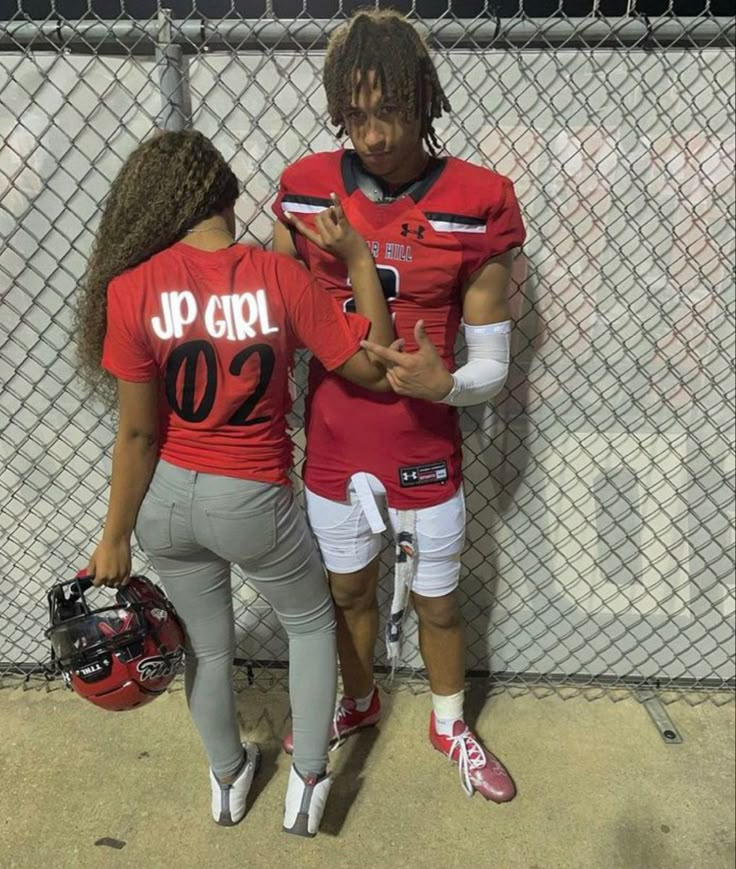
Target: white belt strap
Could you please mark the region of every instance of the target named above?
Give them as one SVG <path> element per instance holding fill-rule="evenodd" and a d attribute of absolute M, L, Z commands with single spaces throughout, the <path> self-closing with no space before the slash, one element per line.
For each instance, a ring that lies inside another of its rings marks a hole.
<path fill-rule="evenodd" d="M 380 533 L 386 530 L 386 526 L 376 501 L 368 476 L 364 471 L 351 476 L 351 481 L 357 497 L 366 518 L 371 528 L 374 533 Z"/>
<path fill-rule="evenodd" d="M 390 613 L 386 626 L 386 639 L 387 654 L 391 668 L 391 678 L 400 663 L 404 624 L 410 607 L 410 594 L 412 589 L 416 567 L 416 513 L 412 510 L 398 510 L 395 531 L 396 536 L 394 586 Z M 387 529 L 377 504 L 369 475 L 363 471 L 352 475 L 351 483 L 357 499 L 373 533 L 380 533 Z"/>

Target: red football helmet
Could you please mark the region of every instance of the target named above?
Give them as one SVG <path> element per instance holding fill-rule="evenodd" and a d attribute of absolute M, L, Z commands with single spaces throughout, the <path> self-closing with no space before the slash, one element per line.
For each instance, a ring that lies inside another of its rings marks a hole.
<path fill-rule="evenodd" d="M 159 587 L 143 576 L 133 576 L 126 586 L 116 589 L 114 605 L 90 608 L 86 594 L 93 587 L 92 578 L 80 574 L 73 580 L 56 584 L 49 593 L 50 628 L 45 633 L 51 642 L 53 662 L 58 665 L 66 682 L 77 694 L 105 710 L 123 711 L 144 705 L 163 693 L 174 679 L 184 653 L 184 632 L 172 605 Z"/>

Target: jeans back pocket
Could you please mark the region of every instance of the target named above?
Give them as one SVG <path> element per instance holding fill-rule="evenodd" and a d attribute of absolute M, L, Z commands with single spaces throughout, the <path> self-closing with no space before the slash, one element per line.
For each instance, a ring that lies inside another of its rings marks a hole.
<path fill-rule="evenodd" d="M 144 498 L 139 511 L 135 527 L 135 535 L 139 545 L 146 554 L 163 554 L 172 548 L 172 517 L 174 506 L 174 502 L 164 501 L 153 495 L 149 491 Z"/>
<path fill-rule="evenodd" d="M 276 518 L 274 508 L 270 506 L 263 509 L 248 510 L 238 509 L 230 511 L 205 507 L 204 512 L 207 518 L 213 543 L 211 547 L 216 554 L 232 563 L 245 564 L 255 561 L 270 552 L 276 544 Z"/>

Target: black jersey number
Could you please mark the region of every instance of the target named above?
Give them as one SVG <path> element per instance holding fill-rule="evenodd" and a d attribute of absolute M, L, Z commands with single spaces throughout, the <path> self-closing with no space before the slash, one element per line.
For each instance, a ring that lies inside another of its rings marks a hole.
<path fill-rule="evenodd" d="M 233 358 L 230 367 L 230 373 L 235 376 L 240 376 L 243 368 L 247 362 L 254 354 L 258 355 L 260 363 L 259 379 L 253 392 L 243 402 L 229 420 L 229 425 L 243 426 L 252 425 L 268 421 L 272 417 L 264 416 L 250 418 L 250 415 L 266 392 L 272 376 L 275 364 L 275 353 L 269 345 L 263 344 L 248 346 Z"/>
<path fill-rule="evenodd" d="M 183 420 L 195 423 L 204 421 L 211 412 L 215 402 L 217 387 L 217 361 L 213 346 L 208 341 L 198 340 L 184 343 L 175 349 L 168 358 L 165 371 L 165 391 L 168 402 L 174 412 Z M 258 356 L 260 365 L 258 381 L 253 391 L 247 395 L 228 421 L 228 425 L 247 426 L 269 421 L 270 416 L 250 417 L 264 395 L 272 377 L 275 364 L 275 353 L 268 344 L 256 344 L 248 347 L 238 353 L 231 362 L 229 372 L 236 377 L 240 376 L 248 360 L 254 355 Z M 205 372 L 204 389 L 197 405 L 195 393 L 198 369 L 203 362 Z M 181 377 L 181 393 L 176 389 Z"/>
<path fill-rule="evenodd" d="M 398 270 L 394 266 L 378 265 L 377 263 L 376 267 L 383 292 L 384 297 L 390 307 L 391 302 L 400 296 L 400 278 Z M 344 311 L 351 313 L 356 313 L 355 298 L 351 297 L 344 302 Z"/>

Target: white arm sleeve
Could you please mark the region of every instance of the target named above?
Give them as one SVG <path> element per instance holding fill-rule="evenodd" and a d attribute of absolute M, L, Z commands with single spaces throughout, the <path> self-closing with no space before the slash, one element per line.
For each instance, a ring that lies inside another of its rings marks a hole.
<path fill-rule="evenodd" d="M 440 402 L 456 406 L 468 406 L 486 402 L 500 391 L 504 384 L 508 374 L 510 355 L 510 334 L 512 326 L 511 320 L 482 326 L 464 325 L 464 331 L 468 352 L 468 362 L 453 373 L 454 386 L 448 394 Z"/>

